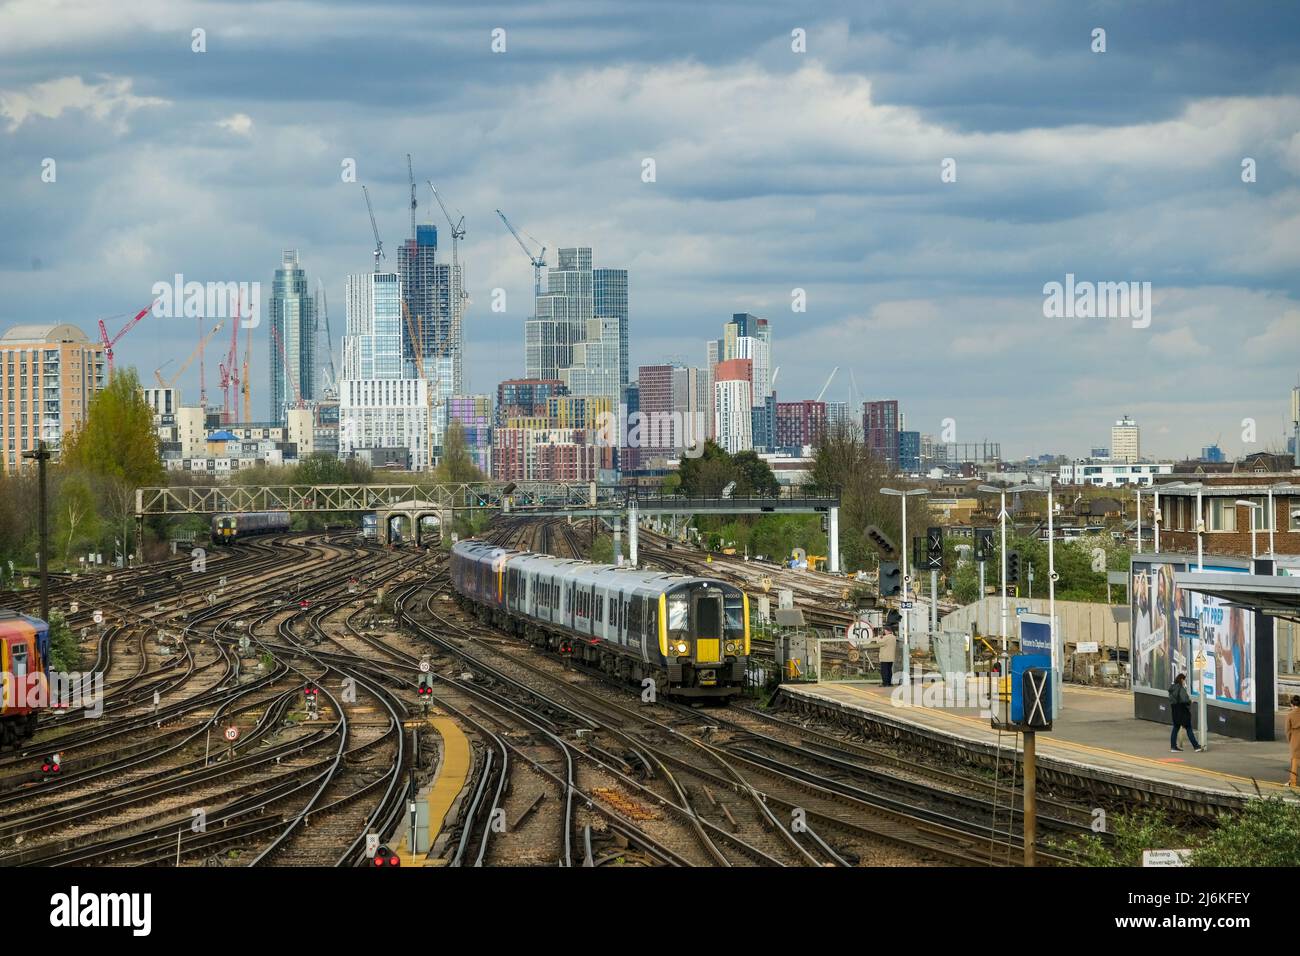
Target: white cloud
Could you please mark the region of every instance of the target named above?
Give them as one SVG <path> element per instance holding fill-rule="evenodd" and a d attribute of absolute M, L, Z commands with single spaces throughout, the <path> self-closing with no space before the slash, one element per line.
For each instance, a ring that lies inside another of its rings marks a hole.
<path fill-rule="evenodd" d="M 251 135 L 254 123 L 251 117 L 241 112 L 217 121 L 218 126 L 238 136 L 247 137 Z"/>
<path fill-rule="evenodd" d="M 88 83 L 80 76 L 67 76 L 36 84 L 20 90 L 0 90 L 0 113 L 8 122 L 8 132 L 13 133 L 31 118 L 59 119 L 68 111 L 82 111 L 103 122 L 111 122 L 116 132 L 125 133 L 127 129 L 126 121 L 130 114 L 142 108 L 169 105 L 169 101 L 161 98 L 138 96 L 131 92 L 133 81 L 129 78 L 106 76 L 98 83 Z"/>

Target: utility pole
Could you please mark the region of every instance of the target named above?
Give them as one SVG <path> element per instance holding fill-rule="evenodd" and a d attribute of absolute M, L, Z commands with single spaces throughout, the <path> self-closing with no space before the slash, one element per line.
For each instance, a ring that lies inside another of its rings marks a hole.
<path fill-rule="evenodd" d="M 1032 730 L 1025 730 L 1023 734 L 1023 818 L 1024 840 L 1024 866 L 1031 868 L 1035 866 L 1035 850 L 1037 817 L 1036 808 L 1036 733 Z"/>
<path fill-rule="evenodd" d="M 38 439 L 34 450 L 22 453 L 22 458 L 38 462 L 38 514 L 40 547 L 39 563 L 41 619 L 48 622 L 50 613 L 48 582 L 48 552 L 49 546 L 48 533 L 46 463 L 52 458 L 43 440 Z"/>

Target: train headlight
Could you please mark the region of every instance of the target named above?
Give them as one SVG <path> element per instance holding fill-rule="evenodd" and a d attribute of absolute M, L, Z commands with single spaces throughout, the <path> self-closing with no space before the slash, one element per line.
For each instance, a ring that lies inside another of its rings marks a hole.
<path fill-rule="evenodd" d="M 727 641 L 725 645 L 725 649 L 728 654 L 735 654 L 737 651 L 737 643 L 734 641 Z"/>
<path fill-rule="evenodd" d="M 679 641 L 676 645 L 675 650 L 680 654 L 686 654 L 688 649 L 688 645 L 683 641 Z"/>

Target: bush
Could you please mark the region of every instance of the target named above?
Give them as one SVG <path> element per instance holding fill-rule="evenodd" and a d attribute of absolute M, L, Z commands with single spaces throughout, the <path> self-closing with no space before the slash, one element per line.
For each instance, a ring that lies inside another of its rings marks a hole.
<path fill-rule="evenodd" d="M 52 611 L 48 622 L 50 633 L 50 668 L 55 671 L 66 672 L 78 670 L 81 657 L 78 639 L 71 631 L 61 613 Z"/>
<path fill-rule="evenodd" d="M 1291 867 L 1300 866 L 1300 805 L 1285 802 L 1278 798 L 1252 800 L 1241 813 L 1220 815 L 1218 825 L 1204 840 L 1192 856 L 1193 865 L 1217 867 L 1228 866 Z"/>

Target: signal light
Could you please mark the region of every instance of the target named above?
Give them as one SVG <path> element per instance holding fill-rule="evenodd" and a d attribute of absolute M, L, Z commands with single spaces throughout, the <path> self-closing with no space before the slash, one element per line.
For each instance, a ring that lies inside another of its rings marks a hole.
<path fill-rule="evenodd" d="M 993 529 L 975 529 L 975 546 L 974 550 L 976 562 L 985 562 L 993 555 Z"/>
<path fill-rule="evenodd" d="M 882 531 L 874 525 L 867 528 L 864 533 L 869 543 L 875 547 L 881 555 L 894 555 L 897 551 L 896 547 L 891 539 Z"/>
<path fill-rule="evenodd" d="M 400 867 L 401 863 L 400 857 L 386 845 L 382 845 L 376 849 L 375 855 L 372 860 L 372 865 L 379 868 L 388 867 Z"/>
<path fill-rule="evenodd" d="M 901 573 L 899 563 L 892 561 L 881 561 L 879 567 L 878 591 L 881 596 L 889 596 L 899 594 L 902 588 Z"/>
<path fill-rule="evenodd" d="M 1020 573 L 1020 555 L 1014 551 L 1008 551 L 1006 558 L 1006 581 L 1008 585 L 1015 585 L 1019 583 Z"/>

